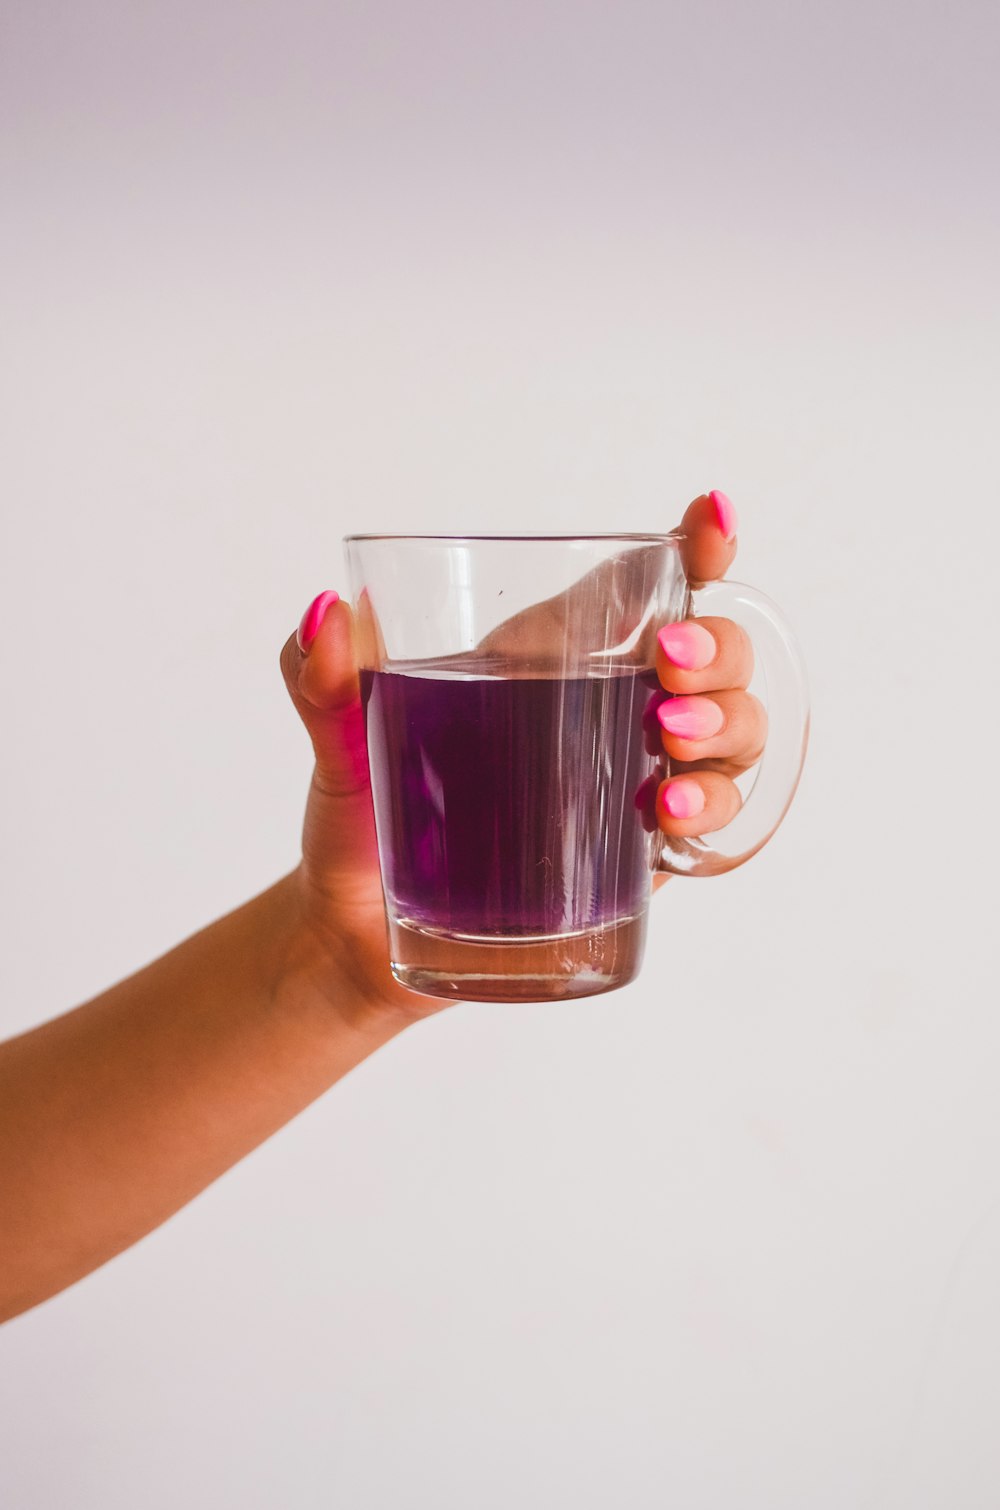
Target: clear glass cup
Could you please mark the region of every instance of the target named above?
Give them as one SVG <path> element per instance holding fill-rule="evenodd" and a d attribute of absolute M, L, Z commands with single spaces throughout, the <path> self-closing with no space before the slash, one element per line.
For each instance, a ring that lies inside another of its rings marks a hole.
<path fill-rule="evenodd" d="M 669 535 L 482 537 L 352 535 L 345 542 L 354 611 L 391 966 L 398 981 L 416 991 L 452 999 L 513 1002 L 571 998 L 613 990 L 634 979 L 641 965 L 653 871 L 705 876 L 739 866 L 769 840 L 788 809 L 801 769 L 809 726 L 805 677 L 793 637 L 775 606 L 755 590 L 728 581 L 689 591 L 676 532 Z M 665 696 L 655 674 L 657 629 L 694 612 L 727 615 L 749 630 L 766 684 L 771 733 L 754 785 L 738 817 L 722 831 L 698 840 L 668 840 L 656 828 L 655 789 L 668 771 L 655 710 Z"/>

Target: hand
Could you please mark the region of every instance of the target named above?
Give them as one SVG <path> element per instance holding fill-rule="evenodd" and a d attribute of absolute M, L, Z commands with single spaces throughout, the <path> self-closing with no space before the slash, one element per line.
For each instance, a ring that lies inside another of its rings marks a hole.
<path fill-rule="evenodd" d="M 305 815 L 302 862 L 295 876 L 303 922 L 322 948 L 331 1000 L 355 1021 L 369 1020 L 371 1011 L 396 1014 L 405 1021 L 431 1014 L 447 1004 L 439 998 L 418 995 L 397 984 L 390 971 L 355 648 L 355 627 L 349 606 L 328 591 L 311 603 L 296 634 L 282 648 L 281 665 L 290 696 L 312 740 L 315 762 Z M 713 831 L 730 822 L 741 802 L 733 777 L 758 760 L 766 737 L 766 714 L 746 690 L 754 663 L 747 635 L 729 620 L 715 618 L 666 627 L 660 634 L 656 667 L 663 688 L 674 695 L 659 707 L 660 740 L 672 763 L 672 776 L 658 786 L 655 818 L 663 832 L 685 838 Z M 695 499 L 682 521 L 684 565 L 693 586 L 724 576 L 735 555 L 735 513 L 725 496 L 715 493 Z M 512 632 L 533 634 L 539 621 L 560 622 L 556 599 L 526 625 L 523 617 Z"/>
<path fill-rule="evenodd" d="M 673 697 L 662 700 L 656 710 L 660 741 L 670 760 L 671 775 L 658 786 L 654 813 L 660 830 L 673 837 L 688 838 L 719 831 L 737 815 L 743 799 L 733 779 L 760 761 L 767 735 L 767 714 L 761 702 L 747 691 L 754 667 L 753 649 L 746 631 L 729 619 L 708 617 L 663 627 L 659 632 L 656 662 L 660 684 Z M 682 524 L 684 565 L 689 582 L 693 588 L 724 576 L 736 554 L 736 519 L 732 504 L 721 494 L 699 496 L 687 509 Z M 665 872 L 654 876 L 654 891 L 671 878 Z"/>

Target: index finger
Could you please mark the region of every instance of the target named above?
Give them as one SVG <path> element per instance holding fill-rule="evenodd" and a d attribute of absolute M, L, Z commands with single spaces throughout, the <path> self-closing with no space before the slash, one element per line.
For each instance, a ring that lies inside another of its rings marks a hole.
<path fill-rule="evenodd" d="M 734 559 L 736 552 L 737 517 L 735 509 L 728 496 L 716 489 L 701 495 L 690 504 L 684 515 L 680 529 L 682 558 L 689 583 L 694 586 L 723 577 Z"/>

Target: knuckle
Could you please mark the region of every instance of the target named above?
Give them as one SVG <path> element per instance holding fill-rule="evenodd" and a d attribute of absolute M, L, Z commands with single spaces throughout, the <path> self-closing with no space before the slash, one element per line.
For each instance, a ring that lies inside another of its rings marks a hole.
<path fill-rule="evenodd" d="M 724 794 L 724 804 L 727 814 L 727 821 L 738 813 L 743 804 L 743 795 L 733 779 L 726 777 L 725 781 Z"/>
<path fill-rule="evenodd" d="M 748 664 L 752 667 L 755 660 L 753 644 L 749 632 L 741 625 L 734 623 L 735 634 L 734 643 Z"/>
<path fill-rule="evenodd" d="M 723 665 L 731 687 L 745 688 L 752 678 L 755 662 L 753 644 L 747 631 L 735 621 L 730 619 L 718 619 L 714 629 L 720 648 L 719 662 Z"/>
<path fill-rule="evenodd" d="M 766 726 L 767 715 L 763 703 L 753 694 L 744 689 L 733 689 L 718 695 L 725 700 L 730 724 L 748 728 L 758 729 Z"/>
<path fill-rule="evenodd" d="M 742 805 L 742 797 L 730 773 L 735 769 L 734 763 L 728 762 L 726 775 L 721 770 L 709 774 L 705 783 L 706 795 L 706 806 L 701 819 L 701 832 L 709 832 L 716 831 L 731 821 Z"/>

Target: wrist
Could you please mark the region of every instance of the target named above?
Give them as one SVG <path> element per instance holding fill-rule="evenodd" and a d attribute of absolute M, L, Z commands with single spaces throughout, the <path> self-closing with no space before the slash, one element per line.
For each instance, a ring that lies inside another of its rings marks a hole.
<path fill-rule="evenodd" d="M 389 964 L 382 898 L 355 901 L 350 907 L 335 904 L 327 895 L 317 892 L 301 864 L 271 889 L 280 940 L 275 981 L 276 996 L 286 1003 L 310 1003 L 323 1020 L 341 1027 L 374 1048 L 447 1003 L 409 992 L 394 979 Z"/>

